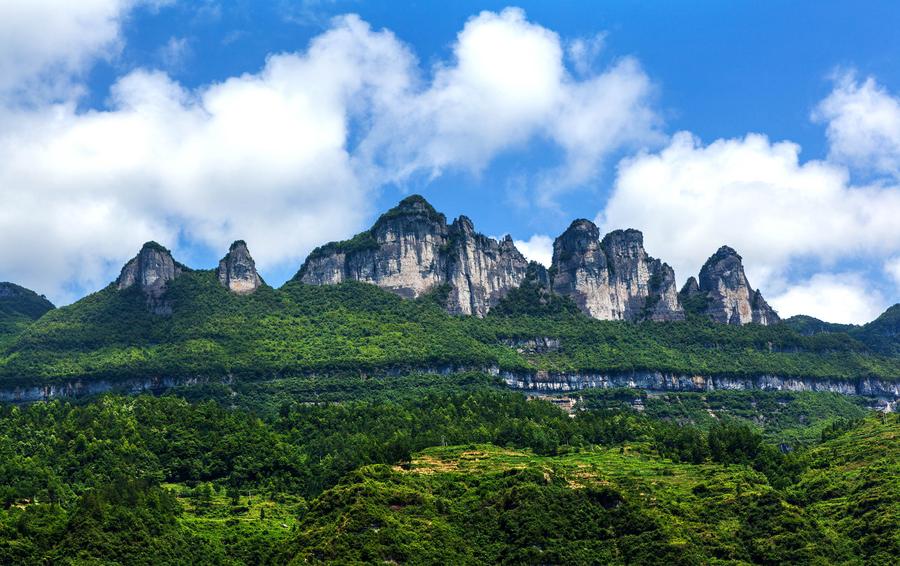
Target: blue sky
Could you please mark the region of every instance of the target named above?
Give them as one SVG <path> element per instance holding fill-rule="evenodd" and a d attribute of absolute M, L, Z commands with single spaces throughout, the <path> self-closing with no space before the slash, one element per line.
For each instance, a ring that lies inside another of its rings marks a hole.
<path fill-rule="evenodd" d="M 864 322 L 900 298 L 900 188 L 900 34 L 900 8 L 893 2 L 426 2 L 87 0 L 83 4 L 10 2 L 0 9 L 0 138 L 0 194 L 9 205 L 0 215 L 0 238 L 16 245 L 0 251 L 0 278 L 20 282 L 64 303 L 105 285 L 145 239 L 158 239 L 193 267 L 212 267 L 233 238 L 246 238 L 268 282 L 279 284 L 292 275 L 312 246 L 356 233 L 407 193 L 421 193 L 450 217 L 466 213 L 486 235 L 512 234 L 526 255 L 545 261 L 551 241 L 576 217 L 591 218 L 604 229 L 632 227 L 644 230 L 648 252 L 671 263 L 682 282 L 722 243 L 742 252 L 750 278 L 782 314 L 808 313 L 834 321 Z"/>

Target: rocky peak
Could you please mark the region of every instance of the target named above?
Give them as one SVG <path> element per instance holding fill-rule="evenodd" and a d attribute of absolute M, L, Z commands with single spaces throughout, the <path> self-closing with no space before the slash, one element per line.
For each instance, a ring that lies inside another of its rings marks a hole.
<path fill-rule="evenodd" d="M 300 281 L 310 284 L 336 284 L 346 280 L 354 280 L 372 283 L 407 298 L 418 297 L 439 285 L 449 284 L 451 288 L 447 303 L 448 311 L 455 314 L 471 314 L 482 316 L 512 287 L 518 286 L 524 276 L 527 262 L 510 240 L 499 242 L 477 233 L 471 220 L 461 215 L 448 227 L 445 215 L 438 212 L 420 195 L 404 198 L 397 206 L 380 216 L 371 229 L 343 242 L 335 242 L 319 248 L 310 254 L 297 276 Z"/>
<path fill-rule="evenodd" d="M 551 286 L 551 282 L 549 273 L 546 267 L 534 261 L 530 261 L 527 266 L 525 280 L 531 282 L 536 285 L 543 287 L 549 290 Z"/>
<path fill-rule="evenodd" d="M 446 217 L 434 209 L 432 205 L 419 195 L 412 195 L 400 201 L 398 205 L 381 215 L 374 225 L 371 231 L 376 234 L 382 234 L 388 231 L 397 229 L 432 230 L 439 232 L 446 232 L 447 226 Z"/>
<path fill-rule="evenodd" d="M 730 288 L 737 288 L 741 286 L 748 286 L 742 263 L 742 257 L 732 248 L 728 246 L 721 246 L 706 262 L 701 269 L 699 276 L 699 285 L 701 289 L 709 290 L 718 286 L 721 281 Z"/>
<path fill-rule="evenodd" d="M 397 206 L 387 212 L 386 215 L 390 216 L 393 214 L 399 215 L 406 214 L 432 216 L 439 216 L 443 217 L 443 215 L 437 212 L 431 204 L 422 196 L 417 194 L 413 194 L 401 200 Z"/>
<path fill-rule="evenodd" d="M 218 280 L 224 287 L 237 294 L 248 294 L 252 293 L 261 286 L 263 282 L 256 269 L 254 260 L 250 254 L 246 244 L 243 240 L 238 240 L 231 245 L 228 253 L 219 263 L 216 273 Z"/>
<path fill-rule="evenodd" d="M 635 259 L 647 256 L 643 246 L 643 235 L 640 231 L 633 229 L 616 230 L 605 235 L 600 245 L 604 250 L 608 259 L 615 257 Z"/>
<path fill-rule="evenodd" d="M 674 273 L 669 266 L 649 256 L 644 249 L 642 232 L 633 229 L 612 231 L 599 241 L 599 230 L 590 220 L 577 220 L 554 242 L 553 271 L 553 290 L 559 294 L 570 297 L 587 314 L 595 318 L 610 320 L 671 320 L 683 318 L 675 286 Z"/>
<path fill-rule="evenodd" d="M 451 224 L 451 229 L 461 234 L 470 235 L 476 234 L 473 222 L 467 216 L 461 215 Z"/>
<path fill-rule="evenodd" d="M 599 228 L 592 222 L 585 219 L 576 219 L 570 225 L 554 242 L 554 264 L 558 260 L 562 262 L 570 260 L 578 256 L 583 256 L 587 259 L 592 258 L 605 264 L 605 255 L 600 256 L 595 253 L 599 248 Z"/>
<path fill-rule="evenodd" d="M 777 314 L 766 302 L 759 291 L 751 288 L 743 267 L 741 256 L 730 246 L 721 246 L 707 261 L 701 268 L 698 285 L 700 294 L 707 299 L 705 313 L 716 322 L 738 325 L 750 323 L 773 324 L 780 320 Z"/>
<path fill-rule="evenodd" d="M 117 289 L 123 290 L 138 284 L 142 291 L 149 296 L 158 297 L 162 295 L 168 282 L 175 279 L 182 271 L 182 266 L 174 261 L 169 250 L 157 243 L 152 241 L 144 244 L 139 253 L 124 266 L 117 281 Z"/>
<path fill-rule="evenodd" d="M 684 297 L 691 298 L 700 294 L 700 290 L 698 282 L 696 278 L 692 276 L 690 276 L 682 288 L 679 294 Z"/>
<path fill-rule="evenodd" d="M 525 278 L 528 262 L 517 249 L 509 236 L 499 241 L 477 233 L 470 219 L 464 216 L 459 216 L 450 227 L 449 240 L 444 254 L 447 258 L 446 282 L 452 285 L 447 310 L 453 314 L 465 314 L 483 316 L 506 295 L 509 290 L 518 287 Z"/>

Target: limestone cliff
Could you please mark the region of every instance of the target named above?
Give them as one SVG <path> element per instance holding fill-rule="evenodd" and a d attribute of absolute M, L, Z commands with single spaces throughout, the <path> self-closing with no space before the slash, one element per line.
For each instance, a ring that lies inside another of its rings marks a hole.
<path fill-rule="evenodd" d="M 595 318 L 611 320 L 613 307 L 609 291 L 609 276 L 606 256 L 600 246 L 599 229 L 590 221 L 583 219 L 574 221 L 567 230 L 554 241 L 553 254 L 551 267 L 553 291 L 561 295 L 570 297 L 584 313 Z"/>
<path fill-rule="evenodd" d="M 516 248 L 511 238 L 507 236 L 500 242 L 476 233 L 472 221 L 462 215 L 449 227 L 450 243 L 447 249 L 447 281 L 452 286 L 447 304 L 449 311 L 453 314 L 472 314 L 483 316 L 511 289 L 518 287 L 524 279 L 528 264 L 526 259 Z"/>
<path fill-rule="evenodd" d="M 378 219 L 372 228 L 347 241 L 330 243 L 313 251 L 295 277 L 307 284 L 336 284 L 346 280 L 356 280 L 375 284 L 406 298 L 415 298 L 440 285 L 449 284 L 450 288 L 447 304 L 448 311 L 454 314 L 467 314 L 482 316 L 510 289 L 518 286 L 524 278 L 527 262 L 508 237 L 500 242 L 476 233 L 470 219 L 461 217 L 448 226 L 445 215 L 439 213 L 421 196 L 415 195 L 405 199 Z"/>
<path fill-rule="evenodd" d="M 226 288 L 236 294 L 240 295 L 253 293 L 264 283 L 256 270 L 255 262 L 250 254 L 246 244 L 242 239 L 233 243 L 225 257 L 220 260 L 216 273 L 219 282 Z"/>
<path fill-rule="evenodd" d="M 552 287 L 556 293 L 572 298 L 583 312 L 597 319 L 610 320 L 681 320 L 684 315 L 679 302 L 674 273 L 670 266 L 649 256 L 644 249 L 642 233 L 636 230 L 619 230 L 609 233 L 600 242 L 598 228 L 588 220 L 576 220 L 555 242 L 552 267 L 553 279 Z"/>
<path fill-rule="evenodd" d="M 752 289 L 745 274 L 741 256 L 733 249 L 727 246 L 723 246 L 709 258 L 700 271 L 697 292 L 705 301 L 703 312 L 715 322 L 737 325 L 752 323 L 767 325 L 777 323 L 780 319 L 777 314 L 766 302 L 759 291 Z"/>
<path fill-rule="evenodd" d="M 119 290 L 123 290 L 138 284 L 143 292 L 158 297 L 163 293 L 168 282 L 175 279 L 182 271 L 182 266 L 174 261 L 169 250 L 155 242 L 146 242 L 138 254 L 124 266 L 116 283 Z"/>
<path fill-rule="evenodd" d="M 157 314 L 170 314 L 172 310 L 171 304 L 161 299 L 168 282 L 173 280 L 182 273 L 185 268 L 180 264 L 174 261 L 169 250 L 155 242 L 146 242 L 138 254 L 124 266 L 116 282 L 117 288 L 122 291 L 137 285 L 146 296 L 149 310 Z"/>

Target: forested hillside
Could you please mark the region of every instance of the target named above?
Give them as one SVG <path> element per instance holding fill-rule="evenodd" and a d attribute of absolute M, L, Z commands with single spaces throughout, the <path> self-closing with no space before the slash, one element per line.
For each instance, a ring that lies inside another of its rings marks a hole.
<path fill-rule="evenodd" d="M 760 393 L 756 398 L 734 397 L 710 421 L 699 418 L 707 409 L 686 410 L 678 419 L 626 409 L 586 407 L 572 417 L 552 405 L 496 386 L 489 378 L 473 374 L 448 378 L 401 376 L 369 390 L 361 377 L 314 387 L 304 378 L 248 385 L 231 391 L 192 390 L 194 397 L 214 400 L 189 402 L 174 396 L 105 397 L 76 406 L 58 401 L 0 408 L 0 563 L 34 564 L 109 561 L 126 564 L 180 564 L 187 555 L 196 563 L 231 564 L 347 562 L 458 563 L 745 563 L 826 562 L 889 564 L 900 550 L 896 526 L 900 515 L 900 422 L 895 414 L 863 417 L 852 406 L 815 394 Z M 785 401 L 795 407 L 759 425 L 729 416 Z M 803 427 L 815 403 L 816 434 L 783 444 L 784 434 Z"/>
<path fill-rule="evenodd" d="M 15 335 L 21 332 L 28 326 L 47 312 L 54 308 L 53 304 L 44 297 L 30 290 L 14 284 L 0 281 L 0 348 L 11 341 Z"/>
<path fill-rule="evenodd" d="M 527 284 L 510 294 L 485 318 L 450 316 L 440 308 L 443 287 L 417 300 L 405 300 L 370 284 L 351 282 L 327 287 L 290 282 L 278 290 L 263 285 L 252 295 L 236 295 L 221 286 L 211 271 L 190 271 L 171 281 L 160 300 L 172 313 L 163 317 L 148 310 L 147 298 L 137 287 L 119 291 L 113 285 L 72 305 L 48 313 L 0 348 L 0 379 L 39 383 L 75 377 L 121 379 L 132 377 L 177 376 L 235 377 L 253 379 L 342 371 L 362 372 L 449 367 L 537 370 L 625 372 L 646 369 L 690 374 L 747 375 L 773 374 L 809 378 L 878 378 L 890 380 L 900 377 L 900 360 L 845 333 L 801 333 L 785 324 L 732 326 L 717 324 L 696 316 L 677 322 L 600 321 L 584 316 L 565 298 L 548 294 L 538 284 Z M 556 346 L 542 349 L 528 348 L 527 342 L 547 338 Z"/>

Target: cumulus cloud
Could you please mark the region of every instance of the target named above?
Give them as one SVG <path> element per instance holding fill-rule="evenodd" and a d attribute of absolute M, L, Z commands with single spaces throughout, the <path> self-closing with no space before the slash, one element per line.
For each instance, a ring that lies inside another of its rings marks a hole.
<path fill-rule="evenodd" d="M 453 58 L 424 75 L 413 53 L 389 31 L 376 31 L 355 15 L 338 18 L 303 51 L 269 56 L 261 70 L 188 90 L 163 72 L 137 68 L 114 82 L 106 109 L 80 110 L 74 91 L 62 91 L 68 95 L 27 104 L 0 89 L 0 195 L 5 205 L 0 212 L 0 236 L 23 244 L 0 248 L 3 275 L 66 302 L 86 289 L 101 287 L 145 239 L 156 239 L 171 247 L 225 249 L 232 239 L 245 238 L 262 268 L 297 264 L 314 245 L 353 234 L 368 218 L 373 194 L 384 182 L 403 181 L 417 174 L 438 175 L 446 169 L 481 170 L 496 156 L 542 138 L 561 147 L 565 159 L 555 177 L 566 184 L 584 180 L 614 150 L 655 138 L 656 117 L 648 105 L 650 83 L 635 60 L 623 59 L 602 72 L 576 80 L 566 69 L 561 41 L 555 33 L 528 21 L 519 9 L 483 13 L 471 19 L 457 37 Z M 137 2 L 68 3 L 54 14 L 70 18 L 58 26 L 63 38 L 83 32 L 68 50 L 45 46 L 44 33 L 12 40 L 0 33 L 15 50 L 0 49 L 3 69 L 20 84 L 53 76 L 75 81 L 93 59 L 111 54 L 120 41 L 120 24 Z M 21 66 L 9 53 L 22 55 Z"/>
<path fill-rule="evenodd" d="M 515 240 L 514 243 L 516 247 L 528 260 L 537 262 L 549 268 L 552 262 L 553 246 L 553 239 L 545 235 L 534 234 L 527 240 Z"/>
<path fill-rule="evenodd" d="M 36 96 L 47 97 L 60 96 L 78 85 L 72 81 L 73 76 L 82 73 L 96 58 L 113 56 L 121 44 L 120 30 L 122 22 L 132 8 L 140 4 L 155 5 L 165 4 L 167 0 L 29 0 L 4 2 L 0 3 L 0 95 L 21 97 L 25 95 L 32 99 Z"/>
<path fill-rule="evenodd" d="M 409 55 L 389 32 L 374 33 L 357 18 L 347 18 L 313 41 L 306 53 L 272 56 L 259 74 L 241 76 L 194 91 L 186 90 L 163 73 L 137 70 L 120 79 L 112 88 L 109 110 L 78 113 L 74 103 L 8 111 L 3 120 L 11 126 L 0 134 L 0 185 L 5 205 L 0 217 L 0 232 L 24 244 L 20 250 L 4 247 L 0 252 L 0 265 L 15 279 L 61 296 L 61 285 L 74 283 L 95 289 L 109 277 L 115 265 L 133 254 L 142 241 L 153 238 L 174 247 L 182 237 L 188 242 L 223 249 L 231 239 L 246 238 L 262 267 L 299 258 L 314 245 L 350 233 L 360 225 L 368 211 L 368 194 L 351 166 L 346 142 L 351 106 L 361 106 L 370 92 L 385 96 L 408 76 Z"/>
<path fill-rule="evenodd" d="M 831 322 L 861 324 L 874 320 L 884 309 L 884 298 L 878 293 L 872 291 L 870 283 L 861 274 L 851 273 L 835 274 L 823 273 L 815 275 L 807 280 L 794 283 L 784 293 L 774 297 L 769 301 L 782 317 L 803 314 Z"/>
<path fill-rule="evenodd" d="M 596 59 L 605 46 L 606 34 L 604 31 L 591 37 L 585 38 L 578 38 L 568 43 L 566 51 L 576 71 L 581 74 L 590 74 Z"/>
<path fill-rule="evenodd" d="M 454 61 L 437 65 L 431 84 L 401 100 L 391 100 L 361 150 L 371 161 L 383 164 L 391 180 L 402 182 L 418 172 L 433 176 L 454 168 L 478 173 L 499 153 L 520 148 L 535 138 L 548 141 L 563 149 L 565 164 L 543 176 L 538 197 L 549 200 L 547 194 L 587 181 L 606 157 L 619 148 L 641 146 L 659 141 L 658 118 L 651 108 L 652 84 L 635 59 L 625 57 L 600 73 L 575 80 L 566 68 L 561 40 L 555 33 L 527 20 L 522 10 L 509 8 L 500 13 L 484 12 L 469 20 L 453 45 Z"/>
<path fill-rule="evenodd" d="M 828 97 L 819 104 L 813 114 L 813 119 L 827 124 L 827 136 L 829 143 L 829 159 L 849 165 L 868 173 L 877 173 L 900 177 L 900 98 L 893 96 L 877 83 L 872 76 L 860 82 L 853 73 L 844 73 L 837 77 L 835 87 Z"/>
<path fill-rule="evenodd" d="M 869 257 L 875 259 L 900 250 L 900 189 L 884 186 L 851 186 L 847 170 L 840 166 L 820 161 L 799 162 L 799 145 L 787 142 L 771 143 L 765 136 L 752 134 L 743 138 L 718 140 L 706 146 L 689 133 L 681 132 L 660 153 L 643 153 L 620 163 L 612 197 L 597 222 L 606 230 L 629 227 L 643 229 L 648 251 L 672 264 L 681 280 L 697 272 L 705 259 L 721 244 L 728 244 L 742 253 L 751 283 L 773 294 L 788 272 L 791 262 L 798 258 L 811 259 L 827 267 L 845 258 Z"/>

